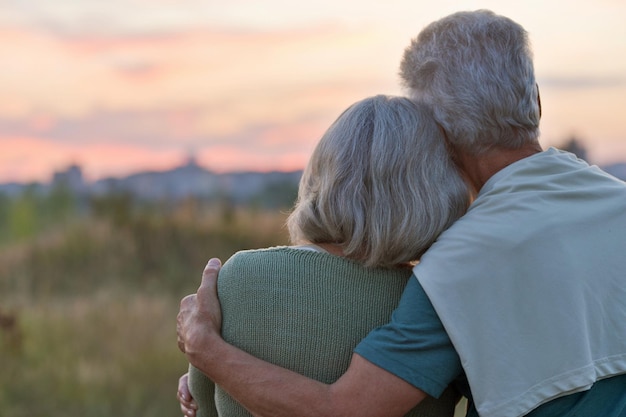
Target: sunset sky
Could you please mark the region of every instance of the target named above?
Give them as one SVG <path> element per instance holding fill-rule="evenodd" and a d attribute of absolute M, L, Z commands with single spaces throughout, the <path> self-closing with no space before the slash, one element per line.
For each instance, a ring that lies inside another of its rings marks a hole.
<path fill-rule="evenodd" d="M 402 52 L 419 30 L 432 21 L 456 11 L 487 8 L 520 22 L 530 33 L 543 106 L 541 143 L 545 146 L 559 145 L 575 135 L 588 149 L 590 162 L 602 164 L 626 160 L 626 2 L 622 0 L 432 1 L 408 0 L 319 0 L 308 2 L 273 0 L 0 0 L 0 182 L 48 180 L 53 172 L 74 163 L 81 165 L 88 180 L 125 175 L 144 169 L 159 170 L 179 165 L 192 152 L 203 166 L 219 172 L 245 170 L 289 170 L 302 168 L 321 134 L 345 107 L 362 98 L 379 93 L 402 94 L 397 73 Z"/>

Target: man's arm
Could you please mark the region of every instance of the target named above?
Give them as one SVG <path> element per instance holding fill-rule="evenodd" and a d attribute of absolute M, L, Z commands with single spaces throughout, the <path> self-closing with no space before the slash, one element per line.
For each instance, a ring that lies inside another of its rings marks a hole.
<path fill-rule="evenodd" d="M 327 416 L 337 417 L 368 416 L 402 416 L 423 399 L 426 394 L 403 380 L 355 354 L 346 373 L 330 386 L 261 360 L 225 342 L 220 336 L 221 312 L 217 295 L 217 278 L 220 266 L 219 260 L 212 259 L 204 270 L 202 281 L 197 294 L 188 296 L 182 300 L 177 325 L 179 347 L 187 356 L 189 362 L 207 375 L 253 414 L 260 417 Z"/>

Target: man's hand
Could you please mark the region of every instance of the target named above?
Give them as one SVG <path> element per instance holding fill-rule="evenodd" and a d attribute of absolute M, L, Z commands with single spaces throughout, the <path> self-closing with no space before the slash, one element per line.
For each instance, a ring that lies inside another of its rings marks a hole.
<path fill-rule="evenodd" d="M 210 351 L 211 337 L 220 337 L 221 325 L 221 309 L 217 294 L 217 279 L 221 264 L 220 259 L 212 258 L 208 263 L 203 272 L 201 284 L 196 294 L 189 295 L 182 299 L 177 319 L 177 340 L 179 349 L 187 355 L 189 361 L 193 364 L 197 353 Z"/>
<path fill-rule="evenodd" d="M 189 417 L 195 417 L 196 415 L 197 405 L 191 396 L 188 385 L 188 373 L 185 373 L 179 380 L 177 395 L 181 410 L 184 416 Z"/>

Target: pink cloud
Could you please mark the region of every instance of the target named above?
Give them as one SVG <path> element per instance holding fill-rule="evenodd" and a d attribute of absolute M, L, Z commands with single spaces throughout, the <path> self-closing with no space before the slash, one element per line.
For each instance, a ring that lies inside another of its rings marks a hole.
<path fill-rule="evenodd" d="M 157 150 L 130 144 L 86 143 L 74 144 L 70 146 L 43 138 L 35 137 L 0 137 L 0 182 L 21 181 L 49 181 L 53 170 L 63 169 L 72 164 L 77 164 L 83 167 L 87 179 L 95 179 L 107 176 L 118 176 L 130 174 L 140 170 L 151 169 L 156 170 L 167 169 L 182 163 L 184 155 L 174 150 Z"/>

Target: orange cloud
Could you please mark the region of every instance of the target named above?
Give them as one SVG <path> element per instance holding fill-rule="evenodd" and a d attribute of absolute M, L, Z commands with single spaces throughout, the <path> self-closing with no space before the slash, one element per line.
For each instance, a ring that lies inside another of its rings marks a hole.
<path fill-rule="evenodd" d="M 168 35 L 117 38 L 61 37 L 39 32 L 4 30 L 0 35 L 0 46 L 4 55 L 13 57 L 8 67 L 0 68 L 0 84 L 6 97 L 15 103 L 12 113 L 43 109 L 67 116 L 84 114 L 97 108 L 136 110 L 181 105 L 204 105 L 211 108 L 216 103 L 233 100 L 261 102 L 279 93 L 338 80 L 367 82 L 379 76 L 378 63 L 370 61 L 372 49 L 383 49 L 384 40 L 367 28 L 348 30 L 330 26 L 280 32 L 242 32 L 192 31 Z M 8 106 L 3 106 L 0 112 L 9 112 Z"/>

